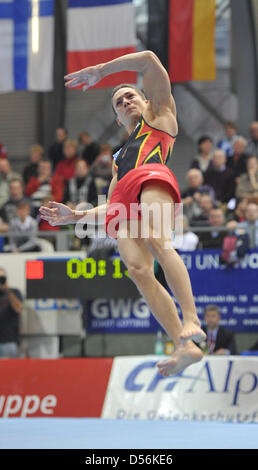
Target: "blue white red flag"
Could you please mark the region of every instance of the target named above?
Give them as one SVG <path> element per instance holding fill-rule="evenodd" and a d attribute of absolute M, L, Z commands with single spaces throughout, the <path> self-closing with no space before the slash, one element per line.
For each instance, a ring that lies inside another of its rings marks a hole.
<path fill-rule="evenodd" d="M 53 89 L 53 66 L 54 44 L 54 0 L 0 0 L 0 62 L 1 66 L 0 83 L 0 92 L 4 93 L 17 90 L 48 91 Z"/>
<path fill-rule="evenodd" d="M 128 54 L 136 51 L 135 14 L 132 0 L 68 0 L 68 31 L 67 54 L 67 73 L 71 73 L 75 71 L 83 68 L 112 60 L 122 55 Z M 115 86 L 122 82 L 135 83 L 137 76 L 135 72 L 130 72 L 126 71 L 111 75 L 100 81 L 96 86 L 100 88 Z"/>

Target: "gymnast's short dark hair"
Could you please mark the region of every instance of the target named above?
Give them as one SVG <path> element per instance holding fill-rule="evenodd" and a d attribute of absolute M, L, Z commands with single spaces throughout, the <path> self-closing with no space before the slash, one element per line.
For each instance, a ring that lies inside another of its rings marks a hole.
<path fill-rule="evenodd" d="M 111 95 L 111 103 L 114 95 L 119 89 L 124 88 L 131 88 L 135 90 L 141 97 L 144 100 L 148 99 L 147 98 L 142 90 L 135 86 L 135 85 L 127 83 L 122 83 L 113 88 Z M 112 107 L 115 113 L 115 110 L 113 105 L 112 103 Z"/>

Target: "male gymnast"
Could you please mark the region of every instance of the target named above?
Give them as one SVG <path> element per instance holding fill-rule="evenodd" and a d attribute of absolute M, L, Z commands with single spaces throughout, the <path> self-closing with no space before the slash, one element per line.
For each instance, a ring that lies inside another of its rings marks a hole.
<path fill-rule="evenodd" d="M 168 231 L 168 221 L 163 219 L 167 213 L 163 208 L 170 206 L 170 213 L 174 213 L 175 204 L 181 201 L 178 185 L 175 177 L 166 164 L 171 155 L 173 146 L 178 130 L 175 101 L 171 93 L 171 86 L 167 72 L 155 54 L 149 50 L 122 56 L 109 62 L 89 67 L 65 76 L 66 86 L 71 88 L 83 85 L 84 90 L 92 86 L 108 75 L 123 71 L 136 71 L 143 74 L 142 91 L 130 84 L 121 84 L 112 91 L 112 106 L 115 112 L 118 125 L 124 126 L 129 135 L 127 142 L 114 157 L 113 168 L 113 178 L 110 184 L 107 203 L 86 211 L 77 211 L 59 203 L 51 202 L 49 207 L 40 207 L 41 217 L 53 225 L 76 223 L 83 218 L 83 223 L 104 223 L 107 233 L 117 239 L 120 255 L 127 267 L 130 276 L 145 299 L 151 311 L 175 344 L 175 350 L 170 358 L 157 364 L 160 373 L 165 377 L 176 373 L 193 363 L 200 361 L 204 355 L 194 343 L 203 341 L 206 337 L 200 326 L 200 322 L 197 315 L 189 275 L 184 263 L 178 254 L 173 248 L 171 239 L 173 216 Z M 154 258 L 158 261 L 164 272 L 167 282 L 179 304 L 183 315 L 183 326 L 180 320 L 174 301 L 166 290 L 156 279 L 154 273 Z M 154 202 L 160 209 L 161 218 L 159 224 L 151 211 Z M 125 210 L 119 211 L 120 204 Z"/>

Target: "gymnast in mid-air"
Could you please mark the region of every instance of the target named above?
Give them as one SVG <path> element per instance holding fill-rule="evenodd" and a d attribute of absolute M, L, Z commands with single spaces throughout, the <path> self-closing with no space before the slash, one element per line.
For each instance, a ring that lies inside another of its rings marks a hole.
<path fill-rule="evenodd" d="M 84 89 L 91 87 L 108 75 L 123 71 L 135 71 L 143 74 L 142 91 L 131 84 L 121 84 L 114 89 L 112 95 L 112 106 L 115 112 L 118 125 L 124 126 L 129 135 L 128 140 L 114 156 L 113 167 L 113 176 L 109 189 L 107 203 L 85 211 L 73 210 L 61 203 L 50 202 L 48 207 L 40 207 L 40 216 L 52 225 L 76 223 L 80 220 L 87 224 L 104 223 L 107 234 L 113 238 L 117 238 L 120 255 L 128 269 L 129 275 L 144 298 L 154 316 L 174 342 L 175 349 L 170 358 L 157 364 L 160 373 L 165 377 L 176 373 L 193 363 L 200 361 L 204 355 L 196 344 L 206 339 L 206 335 L 201 328 L 196 311 L 189 274 L 184 263 L 172 245 L 172 233 L 174 221 L 175 205 L 181 201 L 178 185 L 174 175 L 167 165 L 168 160 L 171 156 L 174 143 L 178 130 L 175 101 L 171 93 L 171 85 L 167 72 L 155 54 L 149 50 L 122 56 L 109 62 L 86 68 L 65 76 L 65 84 L 68 89 L 82 85 Z M 156 259 L 163 269 L 167 283 L 179 304 L 183 315 L 183 325 L 180 319 L 175 303 L 165 288 L 159 283 L 154 274 L 154 259 Z M 153 208 L 159 212 L 159 218 L 155 216 Z"/>

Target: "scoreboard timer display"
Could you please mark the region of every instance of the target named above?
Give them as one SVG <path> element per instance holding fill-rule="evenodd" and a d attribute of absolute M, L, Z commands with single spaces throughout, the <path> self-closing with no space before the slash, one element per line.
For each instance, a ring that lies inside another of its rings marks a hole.
<path fill-rule="evenodd" d="M 26 261 L 26 278 L 27 298 L 79 298 L 83 299 L 104 298 L 117 298 L 121 297 L 136 298 L 141 296 L 135 285 L 130 278 L 126 267 L 120 258 L 109 259 L 96 259 L 92 257 L 82 259 L 77 258 L 61 259 L 42 259 Z"/>

